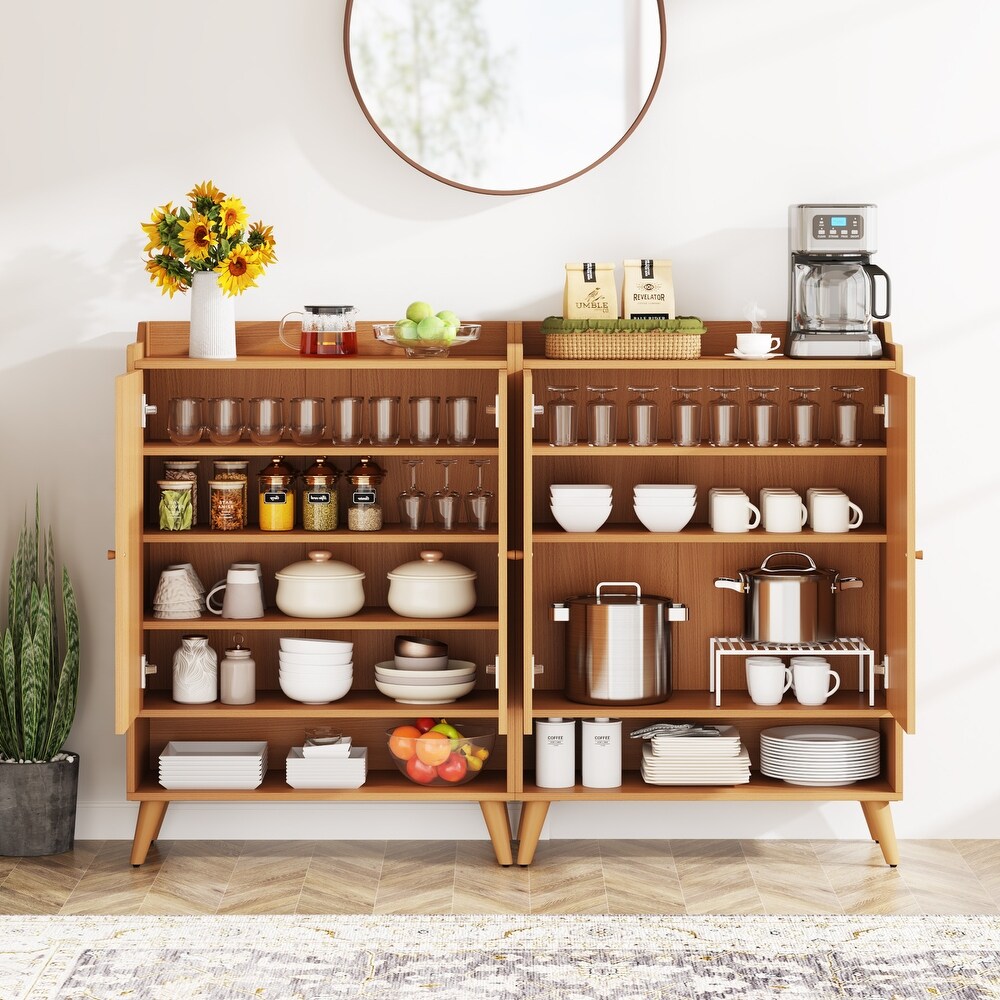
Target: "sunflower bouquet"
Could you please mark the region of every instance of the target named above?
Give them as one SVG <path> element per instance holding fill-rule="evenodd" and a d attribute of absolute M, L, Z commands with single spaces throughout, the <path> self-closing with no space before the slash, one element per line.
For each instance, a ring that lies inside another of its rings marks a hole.
<path fill-rule="evenodd" d="M 150 281 L 171 297 L 178 291 L 186 292 L 196 272 L 216 272 L 220 286 L 227 295 L 234 296 L 256 285 L 256 280 L 276 258 L 272 228 L 259 221 L 248 225 L 248 213 L 240 198 L 224 195 L 210 180 L 195 186 L 188 194 L 190 209 L 183 207 L 176 209 L 169 203 L 154 210 L 148 223 L 140 224 L 148 239 L 144 252 L 149 255 L 145 265 Z"/>

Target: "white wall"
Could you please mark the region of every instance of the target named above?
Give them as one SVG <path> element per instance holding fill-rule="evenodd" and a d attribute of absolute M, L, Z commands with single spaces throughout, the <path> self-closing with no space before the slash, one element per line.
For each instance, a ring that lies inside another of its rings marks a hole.
<path fill-rule="evenodd" d="M 464 316 L 536 319 L 560 310 L 563 262 L 573 259 L 619 260 L 639 253 L 673 258 L 679 309 L 708 318 L 739 318 L 747 300 L 758 299 L 775 319 L 785 315 L 786 207 L 794 201 L 862 199 L 880 205 L 880 261 L 894 277 L 894 325 L 919 388 L 918 542 L 927 555 L 918 571 L 919 733 L 907 739 L 906 798 L 894 811 L 904 837 L 1000 836 L 1000 800 L 992 713 L 1000 700 L 995 592 L 987 574 L 998 562 L 995 363 L 996 280 L 990 278 L 996 241 L 1000 73 L 995 51 L 1000 7 L 975 0 L 843 0 L 835 5 L 776 0 L 667 0 L 668 54 L 662 87 L 645 121 L 610 161 L 569 185 L 520 199 L 476 196 L 433 182 L 395 157 L 369 128 L 348 85 L 341 48 L 343 2 L 246 0 L 238 6 L 179 0 L 168 6 L 99 0 L 77 5 L 37 0 L 10 6 L 0 38 L 4 150 L 0 171 L 0 462 L 5 472 L 0 562 L 5 567 L 22 513 L 36 483 L 77 586 L 85 630 L 80 708 L 70 746 L 83 754 L 80 835 L 130 837 L 134 806 L 123 801 L 123 741 L 113 735 L 113 565 L 104 558 L 113 541 L 113 382 L 139 319 L 185 319 L 187 301 L 161 299 L 142 273 L 140 220 L 205 177 L 238 194 L 277 231 L 280 262 L 238 305 L 238 318 L 274 318 L 304 301 L 351 300 L 369 317 L 392 316 L 413 297 L 446 302 Z M 856 805 L 693 804 L 554 807 L 549 833 L 613 836 L 860 836 L 864 828 Z M 167 836 L 381 836 L 418 828 L 422 835 L 482 836 L 477 809 L 428 806 L 426 823 L 392 806 L 317 806 L 173 806 L 164 831 Z M 240 69 L 220 77 L 221 57 Z"/>

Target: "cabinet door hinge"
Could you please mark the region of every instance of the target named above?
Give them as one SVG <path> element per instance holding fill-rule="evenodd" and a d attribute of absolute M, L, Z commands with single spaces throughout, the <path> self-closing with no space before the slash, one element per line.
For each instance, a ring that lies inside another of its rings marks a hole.
<path fill-rule="evenodd" d="M 140 655 L 140 688 L 146 689 L 146 680 L 147 676 L 157 673 L 157 666 L 147 662 L 147 658 L 145 654 Z"/>
<path fill-rule="evenodd" d="M 498 691 L 500 687 L 500 682 L 499 677 L 500 671 L 499 654 L 496 654 L 493 662 L 486 665 L 486 670 L 487 674 L 493 674 L 495 679 L 495 687 Z"/>
<path fill-rule="evenodd" d="M 874 665 L 874 674 L 883 678 L 883 689 L 886 690 L 890 687 L 890 659 L 887 653 L 881 662 Z"/>
<path fill-rule="evenodd" d="M 888 394 L 884 394 L 882 404 L 873 406 L 873 412 L 877 415 L 883 416 L 883 424 L 887 429 L 890 425 L 890 398 Z"/>
<path fill-rule="evenodd" d="M 545 409 L 543 405 L 535 403 L 535 395 L 531 394 L 531 417 L 532 415 L 531 424 L 533 429 L 535 426 L 535 417 L 544 413 Z"/>
<path fill-rule="evenodd" d="M 142 393 L 140 401 L 140 424 L 144 430 L 147 426 L 147 417 L 157 413 L 157 406 L 154 404 L 148 404 L 146 393 Z"/>

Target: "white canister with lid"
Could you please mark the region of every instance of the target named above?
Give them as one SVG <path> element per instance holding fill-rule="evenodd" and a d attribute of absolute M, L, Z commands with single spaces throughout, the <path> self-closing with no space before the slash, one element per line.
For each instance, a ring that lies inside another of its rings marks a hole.
<path fill-rule="evenodd" d="M 544 720 L 536 720 L 535 728 L 536 786 L 544 788 L 562 788 L 575 786 L 576 756 L 575 721 L 555 717 Z"/>
<path fill-rule="evenodd" d="M 608 718 L 596 718 L 592 720 L 582 720 L 582 786 L 594 788 L 610 788 L 622 786 L 622 721 Z"/>
<path fill-rule="evenodd" d="M 387 605 L 398 615 L 414 618 L 451 618 L 465 616 L 476 606 L 476 573 L 464 565 L 444 559 L 441 550 L 421 550 L 417 560 L 402 564 L 387 574 L 389 582 Z"/>
<path fill-rule="evenodd" d="M 242 640 L 238 637 L 236 646 L 225 650 L 225 656 L 219 665 L 220 679 L 220 701 L 224 704 L 237 705 L 254 704 L 256 697 L 256 665 L 249 649 L 242 646 Z"/>

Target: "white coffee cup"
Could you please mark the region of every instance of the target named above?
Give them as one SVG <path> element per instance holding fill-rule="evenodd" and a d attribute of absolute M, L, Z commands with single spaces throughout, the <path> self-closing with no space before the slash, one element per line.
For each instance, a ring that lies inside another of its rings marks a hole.
<path fill-rule="evenodd" d="M 264 612 L 261 585 L 256 569 L 238 568 L 231 567 L 227 573 L 226 581 L 215 586 L 206 596 L 206 606 L 211 613 L 230 619 L 250 619 L 263 617 Z M 221 608 L 217 609 L 211 602 L 215 594 L 224 591 Z"/>
<path fill-rule="evenodd" d="M 783 694 L 788 691 L 792 684 L 792 670 L 776 657 L 767 657 L 749 656 L 746 661 L 746 675 L 748 692 L 752 701 L 759 706 L 774 706 L 781 702 Z"/>
<path fill-rule="evenodd" d="M 760 523 L 761 515 L 760 509 L 751 502 L 745 493 L 716 493 L 710 496 L 709 520 L 713 531 L 723 533 L 742 533 L 757 527 Z"/>
<path fill-rule="evenodd" d="M 819 533 L 843 533 L 860 527 L 864 519 L 863 511 L 858 505 L 852 502 L 845 493 L 814 493 L 810 499 L 809 518 L 813 531 Z"/>
<path fill-rule="evenodd" d="M 808 514 L 800 496 L 794 492 L 762 492 L 761 508 L 764 531 L 778 533 L 789 533 L 800 532 L 806 522 Z"/>
<path fill-rule="evenodd" d="M 764 333 L 738 333 L 736 337 L 736 352 L 747 357 L 764 357 L 770 352 L 778 350 L 781 345 L 781 338 Z"/>
<path fill-rule="evenodd" d="M 823 705 L 832 694 L 839 690 L 841 682 L 839 675 L 831 669 L 826 661 L 818 662 L 794 662 L 791 668 L 796 699 L 801 705 L 812 706 Z"/>

